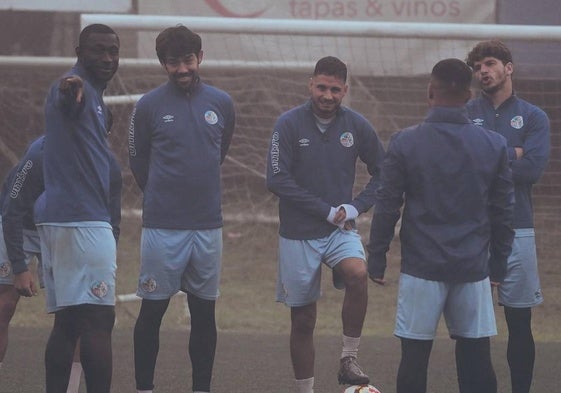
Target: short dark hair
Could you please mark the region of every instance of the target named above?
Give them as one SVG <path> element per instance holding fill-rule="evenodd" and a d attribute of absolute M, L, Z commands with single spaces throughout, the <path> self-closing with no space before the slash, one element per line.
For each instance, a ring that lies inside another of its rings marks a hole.
<path fill-rule="evenodd" d="M 200 36 L 183 25 L 175 25 L 177 26 L 167 28 L 158 35 L 156 39 L 156 50 L 157 56 L 161 64 L 165 64 L 165 57 L 168 55 L 179 56 L 192 53 L 198 55 L 202 47 L 202 41 Z"/>
<path fill-rule="evenodd" d="M 469 90 L 472 82 L 472 72 L 466 63 L 459 59 L 453 58 L 450 58 L 439 61 L 433 68 L 430 77 L 437 81 L 440 88 L 447 93 L 453 95 L 457 95 Z"/>
<path fill-rule="evenodd" d="M 482 41 L 475 45 L 475 46 L 468 54 L 466 58 L 466 62 L 469 66 L 473 68 L 475 62 L 480 61 L 487 57 L 493 57 L 500 60 L 503 64 L 512 63 L 512 55 L 510 51 L 506 45 L 501 41 L 497 39 L 491 39 L 493 40 Z"/>
<path fill-rule="evenodd" d="M 119 38 L 116 32 L 110 27 L 106 25 L 102 24 L 92 24 L 85 27 L 80 33 L 79 38 L 78 47 L 82 47 L 86 46 L 86 43 L 91 34 L 97 33 L 106 34 L 114 34 L 117 38 L 117 42 L 119 42 Z"/>
<path fill-rule="evenodd" d="M 333 76 L 338 78 L 345 82 L 347 78 L 347 68 L 345 64 L 339 59 L 335 57 L 331 56 L 327 56 L 320 59 L 316 64 L 314 71 L 314 76 L 320 75 L 324 75 Z"/>

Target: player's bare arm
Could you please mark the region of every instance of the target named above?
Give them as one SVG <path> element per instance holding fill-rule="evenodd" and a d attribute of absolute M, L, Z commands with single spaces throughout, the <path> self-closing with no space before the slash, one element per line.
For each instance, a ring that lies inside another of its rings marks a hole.
<path fill-rule="evenodd" d="M 522 158 L 524 153 L 524 151 L 522 147 L 514 147 L 516 158 L 518 160 Z"/>

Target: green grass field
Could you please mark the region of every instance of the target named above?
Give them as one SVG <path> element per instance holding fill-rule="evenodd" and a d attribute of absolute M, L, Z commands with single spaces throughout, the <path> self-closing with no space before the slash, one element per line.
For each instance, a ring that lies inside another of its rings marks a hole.
<path fill-rule="evenodd" d="M 220 297 L 217 304 L 217 323 L 221 331 L 240 332 L 289 333 L 289 308 L 274 301 L 275 295 L 277 248 L 277 226 L 273 224 L 242 224 L 226 223 L 224 230 L 224 255 Z M 399 269 L 399 243 L 394 241 L 390 253 L 389 266 L 386 276 L 388 283 L 383 287 L 369 283 L 369 305 L 364 330 L 364 335 L 392 336 Z M 553 260 L 540 259 L 540 267 L 545 303 L 534 309 L 533 318 L 534 335 L 537 341 L 561 341 L 561 333 L 558 328 L 561 316 L 561 289 L 558 284 L 561 277 L 557 262 Z M 138 273 L 140 222 L 124 219 L 118 251 L 117 294 L 135 293 Z M 324 267 L 322 281 L 322 296 L 318 304 L 317 334 L 336 334 L 341 331 L 340 312 L 344 292 L 334 289 L 331 283 L 331 271 Z M 44 300 L 42 292 L 33 299 L 22 298 L 12 324 L 19 326 L 51 326 L 53 317 L 44 312 Z M 170 328 L 186 328 L 189 322 L 185 306 L 185 296 L 174 296 L 162 326 Z M 139 301 L 117 303 L 117 326 L 132 329 L 140 306 Z M 506 338 L 506 328 L 501 307 L 496 307 L 499 337 Z M 364 240 L 368 233 L 368 227 L 366 222 L 359 228 Z M 438 333 L 446 338 L 446 328 L 442 323 Z"/>

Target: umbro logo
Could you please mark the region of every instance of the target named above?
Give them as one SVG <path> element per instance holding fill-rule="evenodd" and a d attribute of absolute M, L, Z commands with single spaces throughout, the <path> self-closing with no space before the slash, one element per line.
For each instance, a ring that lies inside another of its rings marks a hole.
<path fill-rule="evenodd" d="M 306 138 L 303 138 L 299 140 L 299 146 L 302 147 L 306 147 L 310 145 L 310 140 Z"/>
<path fill-rule="evenodd" d="M 472 120 L 473 124 L 479 126 L 483 126 L 484 120 L 480 118 L 477 118 Z"/>
<path fill-rule="evenodd" d="M 162 118 L 165 123 L 172 122 L 174 121 L 174 116 L 169 114 L 162 117 Z"/>

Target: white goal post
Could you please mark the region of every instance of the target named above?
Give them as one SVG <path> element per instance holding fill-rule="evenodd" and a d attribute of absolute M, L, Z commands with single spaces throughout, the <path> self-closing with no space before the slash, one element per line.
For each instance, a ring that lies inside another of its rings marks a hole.
<path fill-rule="evenodd" d="M 93 23 L 102 23 L 118 29 L 158 31 L 177 24 L 182 24 L 198 32 L 205 33 L 221 33 L 322 36 L 375 37 L 410 38 L 440 38 L 466 40 L 483 40 L 491 37 L 527 41 L 561 41 L 561 26 L 517 25 L 437 23 L 395 22 L 344 21 L 292 19 L 266 19 L 166 16 L 154 15 L 87 14 L 81 14 L 81 28 Z"/>

